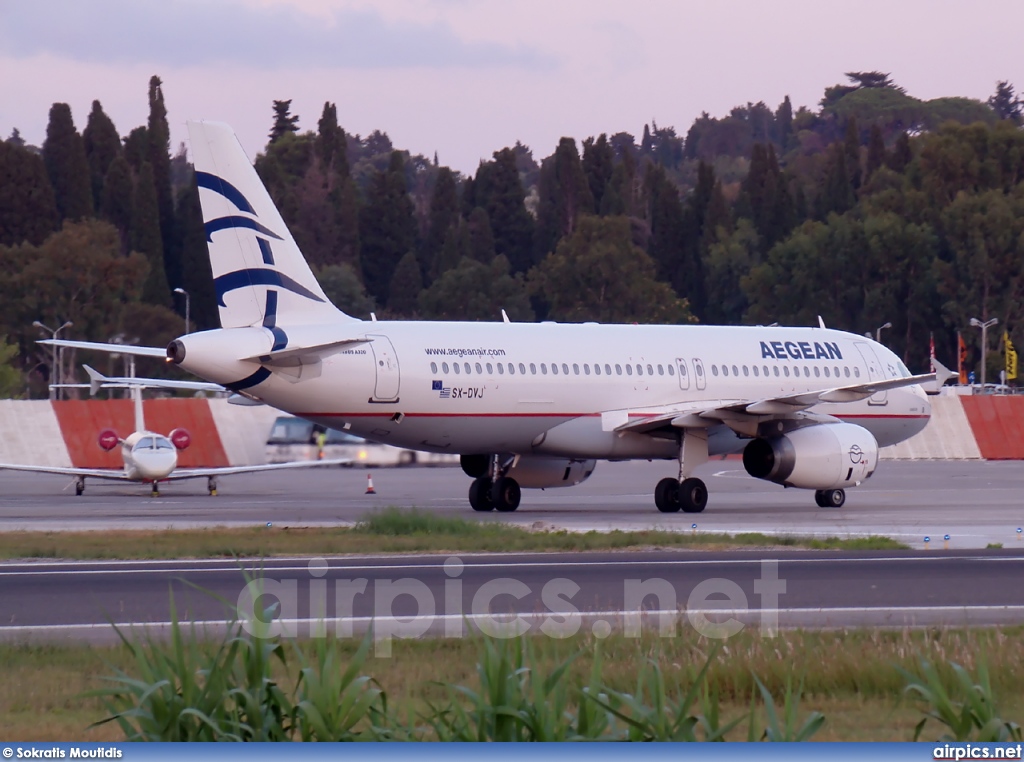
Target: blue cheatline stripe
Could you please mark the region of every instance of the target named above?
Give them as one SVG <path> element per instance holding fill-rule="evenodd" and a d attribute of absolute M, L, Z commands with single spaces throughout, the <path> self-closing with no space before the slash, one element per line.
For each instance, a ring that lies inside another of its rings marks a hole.
<path fill-rule="evenodd" d="M 216 175 L 204 172 L 196 172 L 195 176 L 198 187 L 209 189 L 223 196 L 234 204 L 239 210 L 253 214 L 256 212 L 243 194 L 234 186 Z"/>
<path fill-rule="evenodd" d="M 263 326 L 271 330 L 274 337 L 274 343 L 271 350 L 273 352 L 283 349 L 287 346 L 288 338 L 284 330 L 276 325 L 278 297 L 278 292 L 274 290 L 268 290 L 267 294 L 266 305 L 263 322 Z"/>
<path fill-rule="evenodd" d="M 313 300 L 317 302 L 325 301 L 303 286 L 287 276 L 276 271 L 264 268 L 249 268 L 242 270 L 234 271 L 218 277 L 214 281 L 219 307 L 227 307 L 224 298 L 225 294 L 236 289 L 259 285 L 276 286 Z"/>
<path fill-rule="evenodd" d="M 231 215 L 211 220 L 205 224 L 205 230 L 208 242 L 212 242 L 212 237 L 213 233 L 226 229 L 241 228 L 251 229 L 269 237 L 279 240 L 283 240 L 281 237 L 270 230 L 257 221 L 250 218 L 239 215 Z"/>
<path fill-rule="evenodd" d="M 232 391 L 236 392 L 253 387 L 261 383 L 271 376 L 271 372 L 267 368 L 261 367 L 249 376 L 236 382 L 223 385 Z"/>
<path fill-rule="evenodd" d="M 262 238 L 257 237 L 257 242 L 259 246 L 264 264 L 273 265 L 275 264 L 271 247 L 269 242 Z"/>

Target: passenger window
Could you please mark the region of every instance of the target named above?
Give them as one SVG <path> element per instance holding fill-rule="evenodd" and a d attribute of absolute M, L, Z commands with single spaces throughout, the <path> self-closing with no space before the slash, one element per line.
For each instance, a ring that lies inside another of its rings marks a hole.
<path fill-rule="evenodd" d="M 443 361 L 442 365 L 442 369 L 444 373 L 448 373 L 449 371 L 449 367 L 447 363 Z"/>
<path fill-rule="evenodd" d="M 535 363 L 530 363 L 529 368 L 530 366 L 530 372 L 532 375 L 536 375 L 536 367 Z"/>
<path fill-rule="evenodd" d="M 829 369 L 826 365 L 823 370 L 824 370 L 824 375 L 826 378 L 830 377 L 830 371 Z"/>
<path fill-rule="evenodd" d="M 858 378 L 860 377 L 860 372 L 859 367 L 854 367 L 854 376 Z"/>
<path fill-rule="evenodd" d="M 790 366 L 783 366 L 783 372 L 785 377 L 789 377 L 790 376 L 789 367 Z"/>
<path fill-rule="evenodd" d="M 504 372 L 504 366 L 502 363 L 498 363 L 497 366 L 498 374 L 503 376 Z"/>
<path fill-rule="evenodd" d="M 651 364 L 647 364 L 647 371 L 648 375 L 652 375 L 654 374 L 653 367 Z"/>
<path fill-rule="evenodd" d="M 595 362 L 594 371 L 595 375 L 601 375 L 601 368 L 600 364 L 596 363 Z"/>
<path fill-rule="evenodd" d="M 759 375 L 759 370 L 756 365 L 752 367 L 754 377 L 758 377 Z"/>
<path fill-rule="evenodd" d="M 435 362 L 431 362 L 430 364 L 431 372 L 436 374 L 438 369 L 437 370 L 437 366 Z"/>
<path fill-rule="evenodd" d="M 515 373 L 515 366 L 512 362 L 508 364 L 508 369 L 509 375 L 514 375 Z"/>
<path fill-rule="evenodd" d="M 738 377 L 739 373 L 738 369 L 736 365 L 732 365 L 732 373 L 733 375 Z"/>
<path fill-rule="evenodd" d="M 476 364 L 475 362 L 475 369 L 478 374 L 482 374 L 483 370 L 481 365 L 478 361 Z"/>
<path fill-rule="evenodd" d="M 840 375 L 840 371 L 838 366 L 834 368 L 834 377 L 839 379 Z"/>
<path fill-rule="evenodd" d="M 467 375 L 471 373 L 471 367 L 469 363 L 465 361 L 464 366 L 464 370 Z"/>
<path fill-rule="evenodd" d="M 552 374 L 557 376 L 559 372 L 557 363 L 552 363 L 551 368 Z"/>
<path fill-rule="evenodd" d="M 670 376 L 674 376 L 674 368 L 671 364 L 667 366 L 668 375 Z"/>
<path fill-rule="evenodd" d="M 585 363 L 583 367 L 585 375 L 590 375 L 590 367 L 588 363 Z M 575 364 L 574 367 L 575 369 Z"/>
<path fill-rule="evenodd" d="M 717 365 L 712 364 L 711 367 L 712 375 L 716 378 L 719 374 L 718 370 Z"/>
<path fill-rule="evenodd" d="M 777 366 L 773 366 L 773 371 L 775 376 L 779 378 L 780 374 L 779 367 L 776 365 Z"/>
<path fill-rule="evenodd" d="M 519 373 L 523 375 L 527 374 L 526 373 L 526 368 L 524 363 L 519 363 L 518 367 L 519 369 Z M 531 363 L 531 365 L 531 370 L 533 367 Z"/>
<path fill-rule="evenodd" d="M 615 370 L 617 375 L 622 375 L 622 370 L 621 365 L 617 364 L 615 366 Z"/>
<path fill-rule="evenodd" d="M 769 367 L 767 366 L 763 366 L 763 373 L 765 377 L 769 377 Z"/>
<path fill-rule="evenodd" d="M 748 366 L 744 365 L 742 366 L 743 374 L 745 377 L 749 376 Z"/>
<path fill-rule="evenodd" d="M 818 366 L 815 366 L 814 371 L 815 378 L 816 377 L 820 377 L 820 371 Z"/>
<path fill-rule="evenodd" d="M 849 378 L 851 374 L 850 375 L 850 370 L 848 366 L 844 366 L 844 374 L 846 378 Z"/>
<path fill-rule="evenodd" d="M 607 375 L 611 375 L 612 373 L 610 364 L 605 363 L 607 364 L 604 365 L 605 373 Z"/>
<path fill-rule="evenodd" d="M 545 375 L 547 374 L 547 368 L 546 363 L 541 363 L 540 365 L 541 373 Z"/>
<path fill-rule="evenodd" d="M 729 370 L 728 366 L 724 365 L 722 367 L 722 372 L 723 376 L 728 376 L 729 374 Z"/>
<path fill-rule="evenodd" d="M 562 370 L 564 375 L 568 375 L 569 373 L 568 366 L 566 363 L 562 363 Z M 578 374 L 578 370 L 577 368 L 577 372 Z"/>
<path fill-rule="evenodd" d="M 643 373 L 643 367 L 641 364 L 637 364 L 636 367 L 637 375 L 642 377 Z"/>
<path fill-rule="evenodd" d="M 664 375 L 663 368 L 664 367 L 660 364 L 657 365 L 659 375 Z"/>
<path fill-rule="evenodd" d="M 580 372 L 579 365 L 575 363 L 573 365 L 573 370 L 575 375 L 579 375 Z M 587 374 L 589 375 L 589 370 Z"/>
<path fill-rule="evenodd" d="M 632 367 L 629 363 L 625 365 L 626 374 L 630 376 L 632 375 Z"/>
<path fill-rule="evenodd" d="M 493 367 L 491 363 L 487 363 L 486 365 L 487 373 L 489 374 L 493 374 Z"/>
<path fill-rule="evenodd" d="M 805 365 L 804 370 L 804 376 L 808 378 L 810 377 L 810 367 Z"/>
<path fill-rule="evenodd" d="M 457 363 L 453 363 L 453 369 L 456 375 L 461 373 L 461 369 L 459 364 Z"/>

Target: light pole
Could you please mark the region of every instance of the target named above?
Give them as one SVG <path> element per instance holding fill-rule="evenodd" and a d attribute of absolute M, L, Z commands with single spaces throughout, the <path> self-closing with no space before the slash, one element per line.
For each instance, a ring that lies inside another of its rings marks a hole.
<path fill-rule="evenodd" d="M 188 292 L 180 287 L 173 289 L 174 293 L 183 295 L 185 299 L 185 334 L 189 334 L 190 320 L 190 296 Z"/>
<path fill-rule="evenodd" d="M 875 337 L 876 343 L 880 343 L 880 337 L 882 329 L 887 329 L 892 327 L 892 323 L 887 321 L 876 329 Z"/>
<path fill-rule="evenodd" d="M 57 385 L 60 383 L 60 367 L 58 363 L 58 347 L 52 344 L 51 365 L 51 373 L 49 395 L 51 400 L 56 399 L 58 391 Z M 37 320 L 32 325 L 50 333 L 53 340 L 55 340 L 60 331 L 73 325 L 72 321 L 67 321 L 55 330 L 50 328 L 44 324 Z"/>
<path fill-rule="evenodd" d="M 986 376 L 987 340 L 987 329 L 997 324 L 999 319 L 995 318 L 982 322 L 975 318 L 970 318 L 970 325 L 980 328 L 982 333 L 982 350 L 981 377 L 982 392 L 985 388 Z"/>

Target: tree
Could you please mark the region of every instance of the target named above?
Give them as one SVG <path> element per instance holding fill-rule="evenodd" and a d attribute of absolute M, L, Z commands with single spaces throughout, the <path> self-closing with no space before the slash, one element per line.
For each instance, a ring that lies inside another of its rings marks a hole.
<path fill-rule="evenodd" d="M 144 162 L 136 180 L 132 218 L 131 249 L 144 255 L 149 263 L 149 269 L 142 293 L 142 300 L 148 303 L 164 306 L 171 306 L 171 294 L 164 267 L 162 242 L 160 234 L 158 203 L 157 195 L 153 182 L 153 174 L 149 162 Z"/>
<path fill-rule="evenodd" d="M 418 300 L 422 287 L 422 279 L 420 265 L 414 251 L 410 250 L 399 260 L 390 283 L 388 309 L 393 316 L 413 317 L 416 313 Z"/>
<path fill-rule="evenodd" d="M 788 94 L 775 112 L 775 128 L 776 140 L 783 155 L 787 150 L 793 134 L 793 112 L 791 102 Z"/>
<path fill-rule="evenodd" d="M 47 136 L 43 146 L 43 158 L 53 191 L 60 219 L 80 220 L 93 215 L 92 191 L 89 180 L 89 170 L 82 139 L 74 126 L 70 106 L 65 103 L 54 103 L 50 111 Z"/>
<path fill-rule="evenodd" d="M 178 203 L 178 216 L 181 233 L 181 252 L 183 271 L 182 287 L 190 295 L 190 318 L 196 330 L 212 329 L 220 325 L 217 300 L 198 188 L 194 178 L 180 193 Z"/>
<path fill-rule="evenodd" d="M 0 214 L 0 245 L 12 245 L 24 242 L 39 246 L 57 227 L 59 220 L 55 197 L 42 157 L 16 144 L 0 141 Z"/>
<path fill-rule="evenodd" d="M 122 243 L 122 255 L 128 255 L 133 212 L 133 184 L 130 167 L 124 156 L 118 156 L 111 163 L 104 179 L 101 203 L 101 213 L 104 219 L 114 225 L 120 235 Z"/>
<path fill-rule="evenodd" d="M 438 273 L 438 260 L 449 232 L 459 221 L 459 206 L 458 193 L 454 175 L 451 168 L 440 166 L 431 198 L 426 231 L 423 242 L 423 255 L 421 259 L 423 281 L 428 284 Z M 457 263 L 457 258 L 453 264 Z"/>
<path fill-rule="evenodd" d="M 514 273 L 528 269 L 532 260 L 533 231 L 534 223 L 524 204 L 524 192 L 518 168 L 518 154 L 514 148 L 505 148 L 494 153 L 492 162 L 479 165 L 475 187 L 476 205 L 486 211 L 493 238 L 494 251 L 508 259 Z"/>
<path fill-rule="evenodd" d="M 592 137 L 585 140 L 582 164 L 594 202 L 594 208 L 600 212 L 605 191 L 611 179 L 614 169 L 614 152 L 607 139 L 606 134 L 602 133 L 596 140 Z"/>
<path fill-rule="evenodd" d="M 419 306 L 421 314 L 427 319 L 492 321 L 500 318 L 502 308 L 513 321 L 532 321 L 534 317 L 522 274 L 511 275 L 508 260 L 499 254 L 488 265 L 466 258 L 462 259 L 458 266 L 443 273 L 420 295 Z"/>
<path fill-rule="evenodd" d="M 404 168 L 405 160 L 402 152 L 394 151 L 391 156 L 387 170 L 375 174 L 368 190 L 366 205 L 362 209 L 360 217 L 361 261 L 366 288 L 379 302 L 387 304 L 390 284 L 398 261 L 415 245 L 416 227 L 413 205 L 408 195 Z"/>
<path fill-rule="evenodd" d="M 274 143 L 286 134 L 298 132 L 298 128 L 297 124 L 299 120 L 299 115 L 291 115 L 290 111 L 292 99 L 286 100 L 273 100 L 274 122 L 269 136 L 269 142 Z"/>
<path fill-rule="evenodd" d="M 741 287 L 741 281 L 760 261 L 760 237 L 749 219 L 744 218 L 739 220 L 734 231 L 726 233 L 723 238 L 712 243 L 708 246 L 704 259 L 704 270 L 707 293 L 707 303 L 704 320 L 707 324 L 734 325 L 741 323 L 749 306 L 746 294 Z"/>
<path fill-rule="evenodd" d="M 160 77 L 153 75 L 150 80 L 148 93 L 149 113 L 147 128 L 148 148 L 147 157 L 153 173 L 153 185 L 157 195 L 160 233 L 163 253 L 161 265 L 164 269 L 167 282 L 176 286 L 181 283 L 182 270 L 177 235 L 170 175 L 170 135 Z"/>
<path fill-rule="evenodd" d="M 93 196 L 94 209 L 102 210 L 103 192 L 103 184 L 112 162 L 121 155 L 121 143 L 119 135 L 112 121 L 105 113 L 99 101 L 94 99 L 87 124 L 82 134 L 83 144 L 89 169 Z"/>
<path fill-rule="evenodd" d="M 685 300 L 678 298 L 668 284 L 655 280 L 655 263 L 644 251 L 632 242 L 629 220 L 623 217 L 584 217 L 572 234 L 560 241 L 554 254 L 545 259 L 530 275 L 531 291 L 550 305 L 549 316 L 554 320 L 579 321 L 665 323 L 684 323 L 693 321 Z"/>
<path fill-rule="evenodd" d="M 886 152 L 884 140 L 881 128 L 876 124 L 872 124 L 870 131 L 866 167 L 865 178 L 868 179 L 873 175 L 875 171 L 884 166 L 886 157 Z"/>
<path fill-rule="evenodd" d="M 851 185 L 854 191 L 860 188 L 862 177 L 860 162 L 860 141 L 857 123 L 855 117 L 851 117 L 847 120 L 843 145 L 846 156 L 846 166 Z"/>
<path fill-rule="evenodd" d="M 1007 81 L 998 81 L 995 93 L 987 101 L 988 105 L 993 109 L 1000 120 L 1008 120 L 1019 126 L 1024 122 L 1024 103 L 1016 96 L 1013 85 Z"/>
<path fill-rule="evenodd" d="M 887 157 L 887 164 L 889 168 L 898 173 L 903 173 L 913 158 L 908 132 L 901 132 L 895 143 L 892 153 Z"/>
<path fill-rule="evenodd" d="M 548 252 L 552 251 L 560 238 L 571 234 L 583 215 L 592 214 L 594 210 L 593 199 L 574 140 L 563 136 L 554 154 L 542 163 L 539 184 L 539 200 L 535 250 L 535 261 L 540 261 Z"/>
<path fill-rule="evenodd" d="M 367 294 L 358 275 L 352 265 L 346 263 L 338 265 L 331 265 L 323 268 L 316 272 L 316 277 L 324 293 L 338 309 L 351 316 L 363 319 L 369 319 L 371 314 L 376 308 L 375 300 Z"/>

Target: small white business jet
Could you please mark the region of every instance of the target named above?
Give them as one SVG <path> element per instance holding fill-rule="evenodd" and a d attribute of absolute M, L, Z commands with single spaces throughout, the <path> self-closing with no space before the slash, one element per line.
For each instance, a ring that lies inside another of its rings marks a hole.
<path fill-rule="evenodd" d="M 222 328 L 180 336 L 165 349 L 168 361 L 245 396 L 328 427 L 350 431 L 368 439 L 423 451 L 460 453 L 463 470 L 473 479 L 468 500 L 475 511 L 515 511 L 522 489 L 576 485 L 590 476 L 597 460 L 661 459 L 678 461 L 678 476 L 662 478 L 653 491 L 660 512 L 703 512 L 709 495 L 705 484 L 693 472 L 713 455 L 741 452 L 747 473 L 784 486 L 814 490 L 819 507 L 840 507 L 845 501 L 845 488 L 859 484 L 876 470 L 879 449 L 921 432 L 930 418 L 930 405 L 920 385 L 935 375 L 913 376 L 891 350 L 860 335 L 819 328 L 486 323 L 357 320 L 341 312 L 325 296 L 230 126 L 194 121 L 188 125 Z M 108 351 L 139 353 L 141 349 L 116 345 Z"/>
<path fill-rule="evenodd" d="M 127 377 L 108 378 L 86 365 L 90 380 L 90 385 L 93 395 L 99 388 L 126 387 L 131 389 L 134 405 L 135 431 L 123 439 L 111 428 L 98 432 L 97 443 L 103 450 L 110 451 L 120 444 L 124 470 L 86 468 L 37 466 L 20 464 L 0 464 L 0 469 L 67 475 L 75 477 L 75 495 L 83 495 L 86 478 L 148 483 L 152 485 L 152 497 L 159 497 L 159 483 L 187 479 L 206 478 L 209 495 L 217 495 L 217 477 L 228 475 L 274 470 L 348 464 L 348 459 L 288 462 L 284 463 L 233 467 L 177 468 L 178 451 L 187 449 L 191 443 L 191 436 L 185 428 L 176 428 L 166 435 L 151 431 L 146 428 L 143 415 L 142 388 L 151 387 L 214 391 L 224 391 L 221 386 L 213 383 Z"/>

